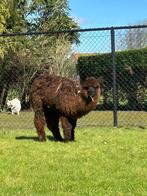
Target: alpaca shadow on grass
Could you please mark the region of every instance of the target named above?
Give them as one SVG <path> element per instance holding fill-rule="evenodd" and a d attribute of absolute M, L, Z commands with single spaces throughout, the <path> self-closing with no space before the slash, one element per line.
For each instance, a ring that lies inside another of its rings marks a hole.
<path fill-rule="evenodd" d="M 36 137 L 34 136 L 19 136 L 14 138 L 17 140 L 30 140 L 39 141 L 37 135 Z"/>
<path fill-rule="evenodd" d="M 19 140 L 31 140 L 39 142 L 39 140 L 37 136 L 19 136 L 14 139 Z M 49 140 L 55 142 L 57 141 L 53 138 L 55 137 L 49 135 L 48 137 L 47 135 L 47 140 Z"/>
<path fill-rule="evenodd" d="M 47 136 L 47 138 L 48 140 L 56 142 L 55 138 L 52 136 L 51 135 Z"/>

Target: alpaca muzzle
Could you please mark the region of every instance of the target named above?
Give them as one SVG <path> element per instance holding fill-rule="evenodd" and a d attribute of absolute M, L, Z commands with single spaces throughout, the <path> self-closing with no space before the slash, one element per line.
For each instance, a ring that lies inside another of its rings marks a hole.
<path fill-rule="evenodd" d="M 88 89 L 88 96 L 90 97 L 94 97 L 96 95 L 96 91 L 95 88 L 91 87 Z"/>

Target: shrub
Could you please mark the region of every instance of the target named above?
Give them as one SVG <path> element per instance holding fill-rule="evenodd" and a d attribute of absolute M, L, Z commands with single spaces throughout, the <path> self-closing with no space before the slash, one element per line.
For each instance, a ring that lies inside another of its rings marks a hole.
<path fill-rule="evenodd" d="M 118 52 L 116 52 L 116 70 L 117 78 L 118 100 L 118 105 L 119 109 L 136 110 L 147 110 L 146 105 L 147 105 L 146 101 L 147 97 L 146 88 L 147 82 L 146 78 L 147 72 L 147 48 L 143 48 L 141 49 L 137 49 L 129 50 Z M 111 53 L 104 53 L 106 54 L 84 55 L 79 55 L 77 66 L 77 70 L 79 75 L 82 81 L 86 76 L 93 76 L 97 77 L 102 76 L 104 81 L 103 86 L 103 108 L 110 109 L 109 105 L 112 105 L 112 99 L 113 77 L 113 73 L 112 58 Z"/>

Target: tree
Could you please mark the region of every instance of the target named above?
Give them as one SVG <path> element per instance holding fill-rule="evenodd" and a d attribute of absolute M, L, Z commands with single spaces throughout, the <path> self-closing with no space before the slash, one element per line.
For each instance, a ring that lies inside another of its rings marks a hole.
<path fill-rule="evenodd" d="M 6 21 L 9 17 L 10 15 L 9 8 L 7 6 L 7 0 L 3 0 L 2 2 L 1 0 L 0 7 L 0 33 L 2 33 L 6 31 Z M 5 48 L 3 43 L 3 39 L 4 38 L 0 37 L 0 57 L 3 57 L 4 55 Z"/>
<path fill-rule="evenodd" d="M 147 46 L 147 28 L 137 28 L 133 29 L 129 29 L 126 31 L 125 40 L 125 44 L 127 48 L 128 49 L 143 48 Z M 147 24 L 147 21 L 144 22 L 140 24 L 145 24 L 143 25 Z"/>
<path fill-rule="evenodd" d="M 26 102 L 28 100 L 29 84 L 31 80 L 35 74 L 38 70 L 44 70 L 47 66 L 49 72 L 53 72 L 57 74 L 65 75 L 67 71 L 66 70 L 67 66 L 70 71 L 70 77 L 74 69 L 73 62 L 71 56 L 72 43 L 77 42 L 78 40 L 78 33 L 71 33 L 61 34 L 57 33 L 55 34 L 35 36 L 15 37 L 2 38 L 1 41 L 0 39 L 3 49 L 0 55 L 1 59 L 0 70 L 0 99 L 1 107 L 4 107 L 7 97 L 13 94 L 18 94 L 22 102 Z M 65 30 L 74 28 L 78 28 L 78 26 L 68 14 L 69 10 L 67 0 L 23 0 L 5 0 L 3 4 L 4 5 L 0 7 L 1 11 L 5 5 L 6 10 L 7 8 L 8 13 L 5 17 L 5 22 L 2 29 L 1 33 L 14 32 L 41 31 L 52 31 Z"/>

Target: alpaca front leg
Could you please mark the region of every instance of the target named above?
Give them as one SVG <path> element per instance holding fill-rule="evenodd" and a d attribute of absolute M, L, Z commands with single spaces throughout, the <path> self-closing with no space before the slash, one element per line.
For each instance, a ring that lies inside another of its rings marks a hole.
<path fill-rule="evenodd" d="M 65 117 L 61 117 L 61 122 L 63 130 L 64 136 L 64 140 L 65 142 L 70 141 L 74 141 L 74 131 L 76 124 L 76 120 L 69 118 Z"/>
<path fill-rule="evenodd" d="M 46 141 L 46 137 L 44 129 L 45 125 L 45 120 L 44 113 L 41 111 L 39 110 L 35 112 L 34 121 L 34 122 L 38 135 L 38 136 L 39 141 L 43 142 L 41 141 Z"/>

